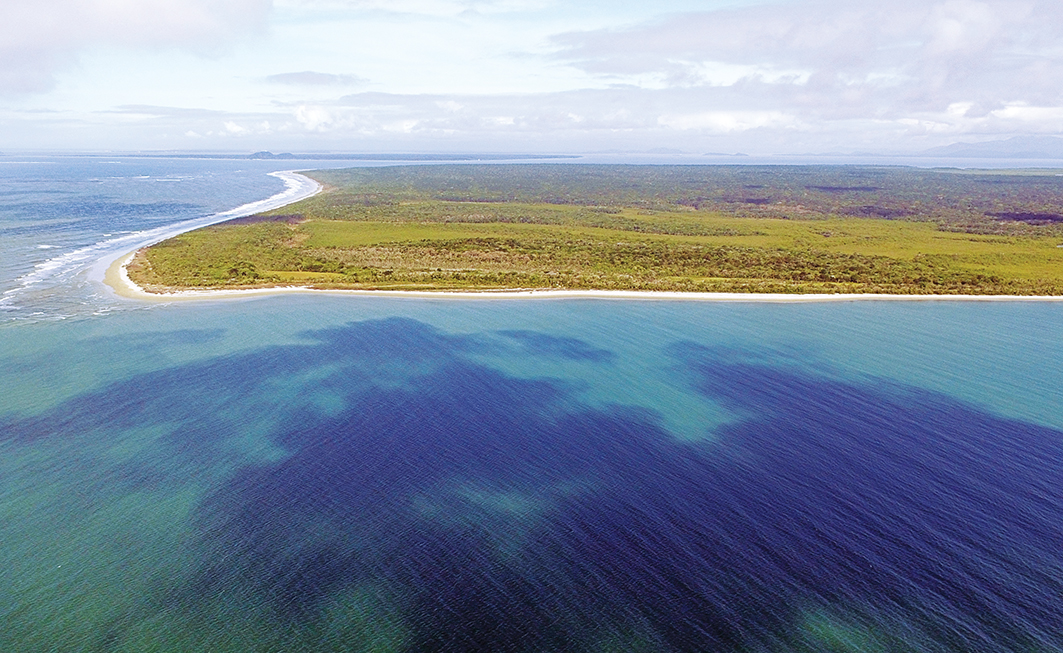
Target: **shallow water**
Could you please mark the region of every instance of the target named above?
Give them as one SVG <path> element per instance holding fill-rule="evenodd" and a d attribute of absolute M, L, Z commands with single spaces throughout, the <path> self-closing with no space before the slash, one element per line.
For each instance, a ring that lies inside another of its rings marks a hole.
<path fill-rule="evenodd" d="M 1030 302 L 773 304 L 571 300 L 465 301 L 300 295 L 146 306 L 115 298 L 86 280 L 83 286 L 54 281 L 57 296 L 19 309 L 46 317 L 8 321 L 0 335 L 0 649 L 30 651 L 1063 651 L 1063 389 L 1063 306 Z M 256 199 L 250 192 L 226 205 L 188 209 L 192 218 Z M 70 320 L 46 319 L 78 303 L 88 301 Z M 277 192 L 267 177 L 258 197 Z"/>

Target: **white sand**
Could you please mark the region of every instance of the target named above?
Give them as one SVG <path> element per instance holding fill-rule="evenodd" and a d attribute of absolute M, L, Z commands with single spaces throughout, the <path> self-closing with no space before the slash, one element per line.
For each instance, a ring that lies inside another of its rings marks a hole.
<path fill-rule="evenodd" d="M 129 296 L 116 284 L 119 278 L 109 273 L 116 262 L 123 261 L 123 265 L 128 263 L 131 256 L 130 249 L 135 251 L 192 230 L 278 208 L 317 194 L 322 190 L 322 184 L 295 171 L 278 171 L 269 174 L 285 181 L 285 190 L 266 199 L 250 203 L 225 212 L 159 228 L 127 235 L 101 244 L 115 246 L 110 254 L 97 261 L 89 271 L 89 279 L 103 282 L 122 296 Z"/>
<path fill-rule="evenodd" d="M 300 286 L 293 286 L 247 289 L 189 290 L 161 293 L 148 292 L 130 280 L 126 267 L 136 253 L 130 253 L 123 258 L 114 262 L 106 273 L 105 281 L 120 296 L 132 299 L 161 302 L 230 298 L 243 298 L 270 295 L 305 293 L 357 296 L 445 299 L 505 300 L 510 299 L 587 299 L 661 301 L 718 301 L 786 303 L 844 301 L 1063 301 L 1063 296 L 959 295 L 824 294 L 723 293 L 586 290 L 537 290 L 467 291 L 407 291 L 316 289 Z"/>

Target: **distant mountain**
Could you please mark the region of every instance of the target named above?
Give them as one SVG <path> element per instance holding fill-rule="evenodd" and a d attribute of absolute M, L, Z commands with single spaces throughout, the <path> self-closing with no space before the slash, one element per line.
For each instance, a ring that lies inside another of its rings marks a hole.
<path fill-rule="evenodd" d="M 955 143 L 950 145 L 928 149 L 920 153 L 921 156 L 927 156 L 957 158 L 1008 158 L 1031 159 L 1063 159 L 1063 138 L 1052 136 L 1018 136 L 1004 140 L 975 143 Z"/>

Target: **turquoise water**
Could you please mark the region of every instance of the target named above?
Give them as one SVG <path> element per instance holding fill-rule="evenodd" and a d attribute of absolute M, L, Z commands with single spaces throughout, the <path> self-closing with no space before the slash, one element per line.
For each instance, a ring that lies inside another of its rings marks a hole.
<path fill-rule="evenodd" d="M 1063 342 L 1063 304 L 953 302 L 780 304 L 577 300 L 438 300 L 294 295 L 148 306 L 115 298 L 91 282 L 50 280 L 51 294 L 23 295 L 0 333 L 0 649 L 33 651 L 1063 651 Z M 83 226 L 71 249 L 99 241 L 121 197 Z M 4 241 L 27 256 L 2 281 L 14 289 L 40 265 L 26 241 Z M 245 196 L 188 209 L 184 220 L 254 200 L 250 181 Z M 279 183 L 262 172 L 258 198 L 277 192 Z"/>

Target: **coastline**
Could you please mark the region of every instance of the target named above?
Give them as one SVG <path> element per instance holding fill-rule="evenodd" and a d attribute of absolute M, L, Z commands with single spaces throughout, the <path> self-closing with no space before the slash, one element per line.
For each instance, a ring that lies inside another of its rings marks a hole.
<path fill-rule="evenodd" d="M 219 289 L 185 290 L 161 293 L 147 291 L 129 278 L 127 267 L 139 250 L 182 233 L 267 210 L 279 208 L 319 193 L 323 188 L 320 183 L 295 171 L 269 173 L 286 181 L 288 188 L 283 192 L 261 201 L 218 214 L 208 221 L 198 221 L 167 230 L 137 244 L 134 250 L 103 258 L 94 268 L 95 276 L 118 296 L 130 300 L 165 303 L 169 302 L 247 298 L 274 295 L 310 293 L 349 296 L 431 299 L 495 300 L 534 299 L 542 300 L 583 299 L 657 301 L 691 301 L 793 303 L 846 301 L 937 301 L 1012 302 L 1016 301 L 1063 302 L 1063 296 L 981 295 L 825 294 L 743 293 L 714 293 L 650 291 L 570 290 L 539 289 L 535 290 L 439 291 L 366 290 L 348 289 L 319 289 L 302 286 L 287 286 L 245 289 Z"/>
<path fill-rule="evenodd" d="M 110 242 L 124 244 L 123 249 L 113 251 L 96 262 L 89 271 L 89 278 L 107 286 L 119 296 L 139 298 L 136 291 L 141 289 L 128 279 L 124 282 L 111 271 L 120 262 L 123 267 L 135 253 L 141 249 L 190 231 L 265 211 L 276 209 L 320 193 L 324 189 L 322 184 L 294 170 L 269 172 L 269 175 L 285 181 L 285 190 L 267 198 L 246 204 L 214 215 L 127 236 Z M 128 293 L 130 286 L 136 287 Z"/>
<path fill-rule="evenodd" d="M 694 301 L 784 303 L 867 301 L 960 301 L 993 302 L 1037 301 L 1063 302 L 1063 296 L 981 295 L 911 295 L 889 294 L 793 294 L 759 293 L 713 293 L 646 291 L 572 290 L 541 289 L 537 290 L 467 291 L 419 291 L 332 289 L 317 289 L 304 286 L 290 286 L 244 289 L 186 290 L 163 293 L 148 292 L 129 278 L 126 267 L 135 255 L 135 250 L 114 261 L 107 269 L 104 281 L 118 296 L 128 299 L 160 303 L 247 298 L 291 294 L 319 294 L 347 296 L 451 300 L 509 300 L 520 299 L 549 300 L 582 299 L 655 301 Z"/>

